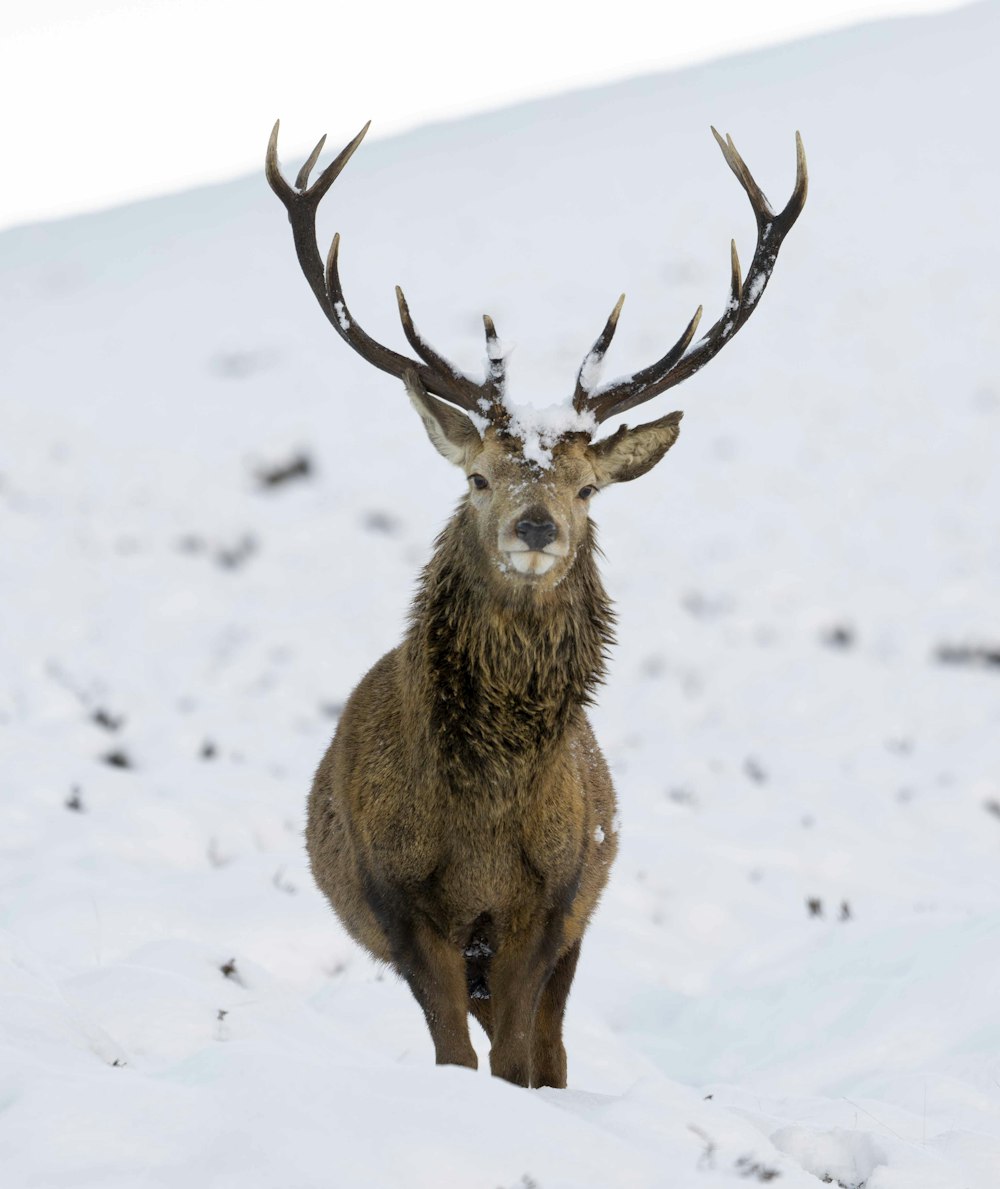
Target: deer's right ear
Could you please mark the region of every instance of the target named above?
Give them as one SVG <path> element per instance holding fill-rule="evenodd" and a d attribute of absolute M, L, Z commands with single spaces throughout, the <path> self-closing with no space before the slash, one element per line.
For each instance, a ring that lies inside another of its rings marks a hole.
<path fill-rule="evenodd" d="M 473 450 L 481 446 L 482 440 L 479 432 L 469 418 L 458 409 L 429 394 L 424 387 L 415 371 L 409 370 L 402 376 L 411 402 L 420 416 L 430 440 L 440 454 L 450 462 L 464 469 Z"/>

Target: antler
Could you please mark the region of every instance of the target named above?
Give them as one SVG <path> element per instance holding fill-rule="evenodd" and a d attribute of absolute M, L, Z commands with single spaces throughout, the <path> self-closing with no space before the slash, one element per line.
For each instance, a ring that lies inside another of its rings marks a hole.
<path fill-rule="evenodd" d="M 578 412 L 591 412 L 599 423 L 643 403 L 693 375 L 719 352 L 743 326 L 756 307 L 772 273 L 782 241 L 800 214 L 806 200 L 808 181 L 805 156 L 800 134 L 796 132 L 796 180 L 792 196 L 782 211 L 776 215 L 728 135 L 724 141 L 713 126 L 712 131 L 727 162 L 749 198 L 757 223 L 757 242 L 746 282 L 741 280 L 740 264 L 734 240 L 731 247 L 731 282 L 729 299 L 722 316 L 696 344 L 690 347 L 703 312 L 700 306 L 679 340 L 659 361 L 627 378 L 595 389 L 589 382 L 614 336 L 624 296 L 618 301 L 606 325 L 580 368 L 573 400 Z"/>
<path fill-rule="evenodd" d="M 423 362 L 418 362 L 378 343 L 362 329 L 349 310 L 342 289 L 338 266 L 340 234 L 334 236 L 325 266 L 317 246 L 315 222 L 317 207 L 365 136 L 370 121 L 309 186 L 309 176 L 326 142 L 323 136 L 297 174 L 294 188 L 284 179 L 278 163 L 277 142 L 280 121 L 275 123 L 266 152 L 265 171 L 269 185 L 287 209 L 299 264 L 326 317 L 341 337 L 367 362 L 399 378 L 414 371 L 427 391 L 467 411 L 487 416 L 493 425 L 505 424 L 508 418 L 502 399 L 505 379 L 503 360 L 492 319 L 484 315 L 488 360 L 488 376 L 481 384 L 461 372 L 422 339 L 414 326 L 402 289 L 395 287 L 400 317 L 407 340 Z"/>

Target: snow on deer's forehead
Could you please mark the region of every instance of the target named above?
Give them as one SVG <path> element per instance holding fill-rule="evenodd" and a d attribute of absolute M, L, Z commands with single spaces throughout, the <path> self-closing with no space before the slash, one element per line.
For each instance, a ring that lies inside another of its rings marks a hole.
<path fill-rule="evenodd" d="M 556 493 L 562 486 L 584 481 L 583 472 L 590 471 L 581 452 L 580 439 L 561 437 L 537 451 L 525 446 L 524 438 L 505 435 L 500 440 L 503 454 L 493 462 L 493 474 L 511 493 L 529 496 L 533 493 Z"/>
<path fill-rule="evenodd" d="M 505 394 L 504 406 L 510 417 L 507 433 L 522 443 L 521 452 L 525 461 L 543 469 L 551 468 L 553 459 L 552 450 L 563 437 L 571 433 L 586 433 L 589 437 L 597 429 L 597 422 L 592 412 L 579 412 L 566 402 L 543 407 L 516 404 Z"/>

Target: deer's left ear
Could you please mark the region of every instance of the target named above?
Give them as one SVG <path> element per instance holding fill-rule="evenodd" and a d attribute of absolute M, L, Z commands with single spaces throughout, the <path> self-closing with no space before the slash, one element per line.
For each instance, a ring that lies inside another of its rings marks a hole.
<path fill-rule="evenodd" d="M 679 436 L 679 423 L 683 414 L 677 410 L 658 420 L 632 428 L 623 425 L 610 437 L 592 444 L 589 449 L 599 486 L 632 480 L 645 474 L 661 460 Z"/>

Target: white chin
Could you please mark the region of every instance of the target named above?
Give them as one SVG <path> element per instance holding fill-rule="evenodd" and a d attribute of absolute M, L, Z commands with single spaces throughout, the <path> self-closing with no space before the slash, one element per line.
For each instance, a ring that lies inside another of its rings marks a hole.
<path fill-rule="evenodd" d="M 540 576 L 546 574 L 556 562 L 555 556 L 537 551 L 519 551 L 508 554 L 509 563 L 516 572 L 522 574 Z"/>

